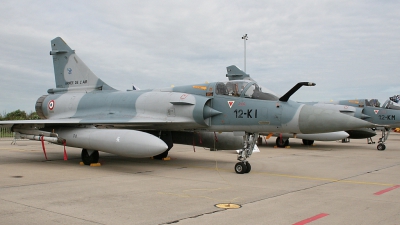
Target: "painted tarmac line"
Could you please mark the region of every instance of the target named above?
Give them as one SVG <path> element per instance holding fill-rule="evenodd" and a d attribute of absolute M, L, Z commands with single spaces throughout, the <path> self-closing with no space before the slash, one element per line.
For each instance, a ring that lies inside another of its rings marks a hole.
<path fill-rule="evenodd" d="M 382 190 L 378 192 L 374 193 L 374 195 L 381 195 L 387 192 L 391 191 L 395 189 L 400 188 L 400 185 L 395 185 L 395 186 Z"/>
<path fill-rule="evenodd" d="M 317 215 L 306 219 L 293 224 L 294 225 L 303 225 L 314 221 L 329 215 L 330 214 L 322 213 Z"/>

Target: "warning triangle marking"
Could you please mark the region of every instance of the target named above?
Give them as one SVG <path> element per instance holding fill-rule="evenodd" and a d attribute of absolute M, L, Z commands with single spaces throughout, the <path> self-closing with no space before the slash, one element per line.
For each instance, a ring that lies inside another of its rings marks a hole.
<path fill-rule="evenodd" d="M 228 104 L 231 109 L 232 105 L 233 107 L 234 101 L 228 101 Z"/>

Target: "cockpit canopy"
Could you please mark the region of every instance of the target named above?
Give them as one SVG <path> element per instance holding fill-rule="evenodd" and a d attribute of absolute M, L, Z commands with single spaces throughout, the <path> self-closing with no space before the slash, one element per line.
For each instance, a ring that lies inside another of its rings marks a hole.
<path fill-rule="evenodd" d="M 274 94 L 272 92 L 265 88 L 260 87 L 256 82 L 249 80 L 231 80 L 233 81 L 223 82 L 218 82 L 216 85 L 215 90 L 215 94 L 220 95 L 224 95 L 238 97 L 257 99 L 266 100 L 276 100 L 280 99 Z"/>

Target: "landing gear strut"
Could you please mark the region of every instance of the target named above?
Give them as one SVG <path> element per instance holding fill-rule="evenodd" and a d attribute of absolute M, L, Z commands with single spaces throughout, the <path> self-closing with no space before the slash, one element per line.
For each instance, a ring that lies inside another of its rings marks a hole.
<path fill-rule="evenodd" d="M 370 136 L 368 139 L 367 137 L 367 143 L 370 144 L 375 144 L 375 143 Z"/>
<path fill-rule="evenodd" d="M 248 156 L 249 158 L 253 152 L 254 147 L 256 143 L 258 135 L 258 133 L 248 133 L 246 132 L 244 137 L 243 138 L 243 149 L 240 150 L 237 159 L 241 162 L 236 163 L 235 168 L 235 172 L 239 174 L 249 173 L 251 170 L 251 166 L 249 162 L 247 160 Z"/>

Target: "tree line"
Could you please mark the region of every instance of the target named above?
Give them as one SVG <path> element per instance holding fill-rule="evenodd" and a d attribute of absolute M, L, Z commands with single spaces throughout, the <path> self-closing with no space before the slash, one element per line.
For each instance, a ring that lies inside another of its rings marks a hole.
<path fill-rule="evenodd" d="M 36 112 L 32 112 L 28 114 L 24 111 L 20 111 L 19 109 L 9 113 L 3 113 L 3 115 L 0 114 L 0 121 L 3 120 L 39 120 L 40 118 L 37 114 Z"/>

